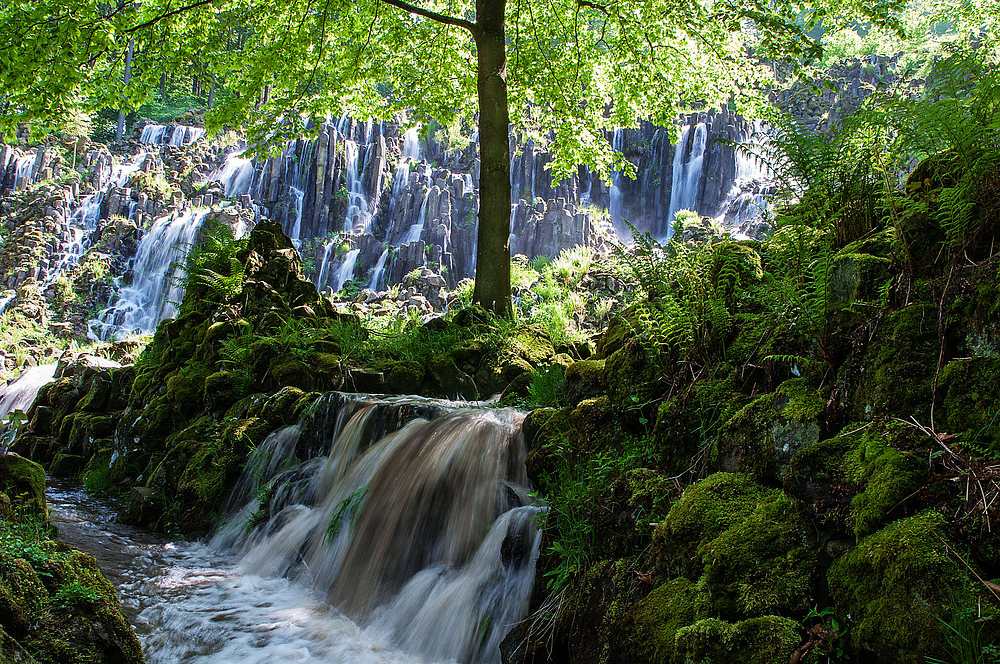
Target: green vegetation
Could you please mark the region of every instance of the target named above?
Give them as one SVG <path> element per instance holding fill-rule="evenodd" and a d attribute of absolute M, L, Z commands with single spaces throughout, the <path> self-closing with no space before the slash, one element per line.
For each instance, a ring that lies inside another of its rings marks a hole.
<path fill-rule="evenodd" d="M 4 656 L 25 652 L 40 663 L 84 664 L 97 661 L 142 662 L 141 646 L 119 607 L 115 589 L 101 574 L 94 559 L 53 539 L 53 530 L 46 520 L 43 494 L 44 472 L 37 464 L 13 455 L 0 457 L 0 484 L 4 485 L 0 505 L 0 614 L 3 618 Z"/>

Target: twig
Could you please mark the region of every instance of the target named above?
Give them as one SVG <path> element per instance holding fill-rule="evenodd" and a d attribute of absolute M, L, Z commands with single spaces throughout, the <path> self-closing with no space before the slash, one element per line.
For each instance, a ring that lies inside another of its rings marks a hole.
<path fill-rule="evenodd" d="M 946 548 L 950 553 L 954 554 L 987 590 L 1000 602 L 1000 596 L 993 587 L 982 578 L 965 559 L 956 551 L 939 535 L 936 532 L 932 531 L 932 533 Z"/>

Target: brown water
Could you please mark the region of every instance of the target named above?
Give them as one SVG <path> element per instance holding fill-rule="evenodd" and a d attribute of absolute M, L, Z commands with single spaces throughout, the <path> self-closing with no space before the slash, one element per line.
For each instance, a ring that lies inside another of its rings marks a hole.
<path fill-rule="evenodd" d="M 53 520 L 66 543 L 94 555 L 108 578 L 115 584 L 151 664 L 194 662 L 209 664 L 306 663 L 499 662 L 499 641 L 524 615 L 531 590 L 539 536 L 534 524 L 540 510 L 527 495 L 519 414 L 510 411 L 415 407 L 411 404 L 376 404 L 332 399 L 326 412 L 275 432 L 255 452 L 230 500 L 232 516 L 209 543 L 169 540 L 124 526 L 114 519 L 115 506 L 87 496 L 78 485 L 54 481 L 48 491 Z"/>

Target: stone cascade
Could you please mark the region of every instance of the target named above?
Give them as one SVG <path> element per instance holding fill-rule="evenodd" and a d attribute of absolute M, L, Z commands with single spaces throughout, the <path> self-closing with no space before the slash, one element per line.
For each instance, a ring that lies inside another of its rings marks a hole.
<path fill-rule="evenodd" d="M 205 135 L 205 129 L 201 127 L 178 125 L 147 124 L 140 129 L 139 143 L 150 145 L 171 145 L 179 147 L 193 143 Z"/>
<path fill-rule="evenodd" d="M 433 130 L 421 139 L 416 129 L 407 130 L 394 123 L 361 122 L 345 116 L 310 127 L 316 138 L 289 140 L 278 156 L 254 160 L 240 152 L 231 153 L 224 164 L 208 177 L 220 183 L 226 197 L 279 222 L 302 254 L 307 273 L 320 290 L 337 292 L 347 285 L 376 291 L 401 282 L 406 275 L 425 266 L 440 274 L 451 287 L 475 273 L 479 166 L 474 135 L 466 145 L 445 144 Z M 679 143 L 672 144 L 674 131 L 647 123 L 634 130 L 615 129 L 607 139 L 635 168 L 636 180 L 614 171 L 610 186 L 584 166 L 568 178 L 553 180 L 548 169 L 552 154 L 511 132 L 512 251 L 532 257 L 551 256 L 576 245 L 601 246 L 610 231 L 627 240 L 631 234 L 627 224 L 662 239 L 670 236 L 673 214 L 682 209 L 740 224 L 761 213 L 764 191 L 755 181 L 760 173 L 741 164 L 742 157 L 732 144 L 753 140 L 754 126 L 731 112 L 704 112 L 679 119 Z M 609 210 L 610 227 L 594 219 L 595 210 Z"/>
<path fill-rule="evenodd" d="M 0 196 L 9 191 L 22 190 L 32 183 L 60 176 L 64 171 L 66 166 L 56 150 L 51 148 L 37 147 L 24 151 L 18 148 L 0 142 Z"/>
<path fill-rule="evenodd" d="M 100 147 L 81 154 L 77 171 L 72 171 L 75 177 L 52 186 L 32 204 L 32 213 L 26 222 L 13 228 L 13 233 L 23 237 L 16 244 L 38 254 L 27 269 L 10 269 L 2 287 L 15 290 L 28 281 L 35 281 L 44 289 L 73 266 L 90 246 L 96 242 L 108 220 L 115 216 L 128 219 L 141 227 L 161 211 L 163 205 L 151 199 L 146 193 L 129 186 L 129 178 L 138 171 L 154 171 L 163 167 L 154 156 L 141 151 L 125 163 L 115 164 L 115 159 L 106 148 Z M 4 213 L 16 213 L 17 203 L 7 198 L 0 209 Z M 15 186 L 22 190 L 32 176 L 26 176 Z M 43 166 L 40 181 L 46 179 L 51 167 Z M 50 150 L 36 150 L 36 154 L 46 154 Z M 43 158 L 38 164 L 52 163 Z"/>

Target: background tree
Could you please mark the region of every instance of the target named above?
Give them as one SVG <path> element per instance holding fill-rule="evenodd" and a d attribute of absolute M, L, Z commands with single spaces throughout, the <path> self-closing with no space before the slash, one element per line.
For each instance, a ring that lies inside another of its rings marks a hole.
<path fill-rule="evenodd" d="M 161 75 L 195 61 L 235 93 L 217 101 L 208 118 L 210 128 L 242 124 L 254 138 L 276 144 L 283 135 L 298 135 L 331 111 L 351 113 L 357 117 L 389 118 L 403 110 L 446 123 L 478 114 L 481 170 L 475 301 L 498 313 L 509 312 L 510 122 L 554 151 L 553 174 L 567 173 L 579 164 L 630 171 L 630 165 L 612 151 L 604 133 L 615 126 L 635 126 L 641 118 L 671 127 L 680 109 L 727 106 L 743 111 L 759 109 L 770 74 L 767 58 L 784 58 L 798 62 L 818 54 L 818 45 L 803 31 L 821 17 L 861 14 L 885 22 L 896 0 L 805 8 L 797 3 L 673 0 L 328 0 L 193 0 L 179 6 L 172 0 L 113 5 L 93 1 L 43 0 L 35 3 L 9 3 L 0 12 L 0 92 L 6 96 L 0 120 L 8 130 L 21 120 L 43 130 L 82 100 L 96 108 L 140 103 L 161 83 Z M 131 40 L 136 44 L 127 83 L 120 73 Z"/>

